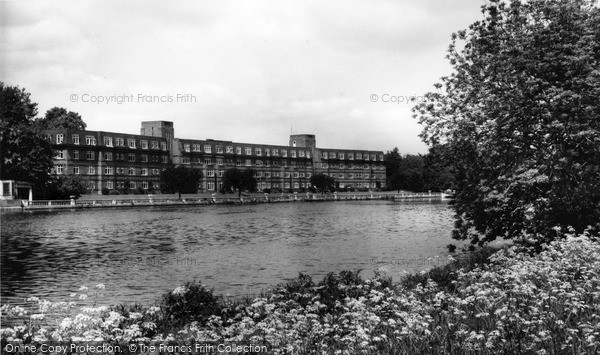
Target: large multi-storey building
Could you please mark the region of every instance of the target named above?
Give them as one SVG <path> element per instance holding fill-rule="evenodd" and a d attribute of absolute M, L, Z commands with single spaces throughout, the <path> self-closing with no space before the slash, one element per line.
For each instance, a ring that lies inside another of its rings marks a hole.
<path fill-rule="evenodd" d="M 202 170 L 202 178 L 199 188 L 204 191 L 215 191 L 221 189 L 224 170 L 232 168 L 245 169 L 252 168 L 255 172 L 259 190 L 274 189 L 299 191 L 310 186 L 310 179 L 313 174 L 323 173 L 335 178 L 340 187 L 371 188 L 385 188 L 384 152 L 359 150 L 317 148 L 315 135 L 290 135 L 289 145 L 283 146 L 207 139 L 203 140 L 175 138 L 173 123 L 166 121 L 142 121 L 141 135 L 93 131 L 51 130 L 47 134 L 57 152 L 54 162 L 55 174 L 85 174 L 90 182 L 90 188 L 97 191 L 129 189 L 158 190 L 161 170 L 173 164 Z"/>

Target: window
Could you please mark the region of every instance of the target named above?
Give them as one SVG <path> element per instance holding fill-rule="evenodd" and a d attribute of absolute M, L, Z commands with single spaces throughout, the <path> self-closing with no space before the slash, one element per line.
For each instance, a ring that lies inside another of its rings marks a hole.
<path fill-rule="evenodd" d="M 275 156 L 279 156 L 279 152 L 278 149 L 273 149 L 272 151 L 272 155 Z"/>
<path fill-rule="evenodd" d="M 237 148 L 236 146 L 236 154 L 241 154 L 242 152 L 242 148 L 238 146 Z"/>
<path fill-rule="evenodd" d="M 349 153 L 348 155 L 348 159 L 350 160 L 354 160 L 354 154 L 353 153 Z"/>
<path fill-rule="evenodd" d="M 73 159 L 78 159 L 76 160 L 80 159 L 79 156 L 79 152 L 78 150 L 74 150 L 73 153 Z"/>
<path fill-rule="evenodd" d="M 79 135 L 75 134 L 73 135 L 72 136 L 72 140 L 73 144 L 78 145 L 80 144 L 79 137 Z"/>
<path fill-rule="evenodd" d="M 146 181 L 142 181 L 141 186 L 143 189 L 147 190 L 148 188 L 148 182 Z"/>
<path fill-rule="evenodd" d="M 104 155 L 104 160 L 108 161 L 112 161 L 113 159 L 113 153 L 111 152 L 105 152 Z"/>
<path fill-rule="evenodd" d="M 57 165 L 56 168 L 56 173 L 59 174 L 63 174 L 64 172 L 64 165 Z"/>
<path fill-rule="evenodd" d="M 131 153 L 129 154 L 128 155 L 128 161 L 131 162 L 135 162 L 135 154 Z"/>
<path fill-rule="evenodd" d="M 364 154 L 364 159 L 368 161 L 369 159 L 369 154 Z"/>
<path fill-rule="evenodd" d="M 95 158 L 95 152 L 91 151 L 86 151 L 86 156 L 87 160 L 94 160 Z"/>
<path fill-rule="evenodd" d="M 128 170 L 128 174 L 131 175 L 135 175 L 136 173 L 136 171 L 134 167 L 130 167 Z"/>
<path fill-rule="evenodd" d="M 62 144 L 64 139 L 64 135 L 62 134 L 57 134 L 56 137 L 56 143 L 58 144 Z"/>
<path fill-rule="evenodd" d="M 96 138 L 93 136 L 86 136 L 86 144 L 89 145 L 96 145 Z"/>
<path fill-rule="evenodd" d="M 140 143 L 141 148 L 144 149 L 148 149 L 148 141 L 146 140 L 141 140 Z"/>
<path fill-rule="evenodd" d="M 290 178 L 291 175 L 290 172 L 284 172 L 284 178 Z"/>
<path fill-rule="evenodd" d="M 148 169 L 146 168 L 142 168 L 141 171 L 141 175 L 144 176 L 148 176 Z"/>
<path fill-rule="evenodd" d="M 312 173 L 307 173 L 306 176 L 308 178 L 310 178 L 312 175 Z"/>
<path fill-rule="evenodd" d="M 299 187 L 299 183 L 298 182 L 294 182 L 293 187 L 294 185 L 294 189 L 298 189 Z"/>
<path fill-rule="evenodd" d="M 322 154 L 322 158 L 324 159 L 328 159 L 328 153 L 327 152 L 323 152 Z"/>
<path fill-rule="evenodd" d="M 60 151 L 57 151 L 56 159 L 64 159 L 64 151 L 62 150 L 58 150 Z"/>
<path fill-rule="evenodd" d="M 105 167 L 104 170 L 104 174 L 107 175 L 113 175 L 113 167 Z"/>
<path fill-rule="evenodd" d="M 207 153 L 212 153 L 212 149 L 211 145 L 204 145 L 204 152 Z"/>
<path fill-rule="evenodd" d="M 207 170 L 207 177 L 214 177 L 214 170 Z"/>
<path fill-rule="evenodd" d="M 93 166 L 88 166 L 87 171 L 88 175 L 94 175 L 95 173 L 95 167 Z"/>
<path fill-rule="evenodd" d="M 158 149 L 159 147 L 158 141 L 151 141 L 151 148 L 154 149 Z"/>
<path fill-rule="evenodd" d="M 146 154 L 142 154 L 141 157 L 141 162 L 147 163 L 148 161 L 148 155 Z"/>
<path fill-rule="evenodd" d="M 339 159 L 344 159 L 345 155 L 344 153 L 339 153 Z"/>
<path fill-rule="evenodd" d="M 283 157 L 287 157 L 287 150 L 281 150 L 281 156 Z"/>
<path fill-rule="evenodd" d="M 381 153 L 379 156 L 379 161 L 383 161 L 384 159 L 384 157 Z"/>
<path fill-rule="evenodd" d="M 184 151 L 186 152 L 190 152 L 190 144 L 186 144 L 188 143 L 184 144 Z"/>
<path fill-rule="evenodd" d="M 218 172 L 218 176 L 221 177 L 223 176 L 224 170 L 219 170 Z"/>
<path fill-rule="evenodd" d="M 270 156 L 270 149 L 266 148 L 265 149 L 265 156 Z"/>
<path fill-rule="evenodd" d="M 161 148 L 164 152 L 165 151 L 167 150 L 167 146 L 166 142 L 161 142 Z"/>
<path fill-rule="evenodd" d="M 118 146 L 124 146 L 125 144 L 124 142 L 124 138 L 115 138 L 115 145 Z"/>
<path fill-rule="evenodd" d="M 132 181 L 130 181 L 129 184 L 129 188 L 131 189 L 135 189 L 136 187 L 136 183 Z"/>
<path fill-rule="evenodd" d="M 167 162 L 168 164 L 168 156 L 163 155 L 161 158 L 161 162 L 166 164 Z"/>
<path fill-rule="evenodd" d="M 260 156 L 262 155 L 262 149 L 260 148 L 255 148 L 255 155 Z"/>
<path fill-rule="evenodd" d="M 128 139 L 128 147 L 131 148 L 136 148 L 136 144 L 135 139 Z"/>
<path fill-rule="evenodd" d="M 255 163 L 256 163 L 257 166 L 263 166 L 263 161 L 259 159 L 257 159 Z"/>
<path fill-rule="evenodd" d="M 295 150 L 291 150 L 290 152 L 290 156 L 293 158 L 296 158 L 296 152 Z"/>
<path fill-rule="evenodd" d="M 212 163 L 212 161 L 211 157 L 205 157 L 204 160 L 204 164 L 209 165 L 213 164 Z"/>
<path fill-rule="evenodd" d="M 113 145 L 112 141 L 112 137 L 104 137 L 104 145 L 107 146 L 111 147 Z"/>
<path fill-rule="evenodd" d="M 241 160 L 242 159 L 236 159 L 236 166 L 241 166 L 242 165 Z"/>
<path fill-rule="evenodd" d="M 233 152 L 233 146 L 227 146 L 226 149 L 226 153 L 228 153 L 232 154 Z"/>
<path fill-rule="evenodd" d="M 183 157 L 182 159 L 182 163 L 185 164 L 190 164 L 190 158 L 188 157 Z"/>
<path fill-rule="evenodd" d="M 293 178 L 299 178 L 299 173 L 298 172 L 294 172 L 293 174 Z"/>
<path fill-rule="evenodd" d="M 250 155 L 252 154 L 252 150 L 251 147 L 246 147 L 245 149 L 245 153 L 246 155 Z"/>
<path fill-rule="evenodd" d="M 262 178 L 262 172 L 256 172 L 256 177 Z"/>
<path fill-rule="evenodd" d="M 192 151 L 197 152 L 201 152 L 201 148 L 200 144 L 193 144 L 192 147 Z"/>
<path fill-rule="evenodd" d="M 152 169 L 152 175 L 157 176 L 155 175 L 159 175 L 159 169 Z"/>
<path fill-rule="evenodd" d="M 362 153 L 356 153 L 356 159 L 358 160 L 362 160 Z"/>
<path fill-rule="evenodd" d="M 79 166 L 73 166 L 73 174 L 78 175 L 80 174 Z"/>
<path fill-rule="evenodd" d="M 216 146 L 216 151 L 218 154 L 222 154 L 223 152 L 223 147 L 221 146 Z"/>
<path fill-rule="evenodd" d="M 334 152 L 330 152 L 329 154 L 330 158 L 335 159 L 336 157 L 336 153 Z"/>
<path fill-rule="evenodd" d="M 215 190 L 215 185 L 213 181 L 209 181 L 211 182 L 207 182 L 207 190 Z"/>
<path fill-rule="evenodd" d="M 298 152 L 300 158 L 306 157 L 305 156 L 305 152 L 301 150 L 301 151 Z"/>
<path fill-rule="evenodd" d="M 223 158 L 218 158 L 216 159 L 217 165 L 222 166 L 223 164 Z"/>
<path fill-rule="evenodd" d="M 376 159 L 376 155 L 375 154 L 371 154 L 370 156 L 370 160 L 373 161 L 377 160 Z"/>
<path fill-rule="evenodd" d="M 114 188 L 113 183 L 112 181 L 107 181 L 105 186 L 106 186 L 107 189 L 112 189 Z"/>
<path fill-rule="evenodd" d="M 247 166 L 251 166 L 251 159 L 246 159 L 245 161 L 245 165 Z"/>
<path fill-rule="evenodd" d="M 265 176 L 266 178 L 270 178 L 271 176 L 271 172 L 265 172 Z"/>

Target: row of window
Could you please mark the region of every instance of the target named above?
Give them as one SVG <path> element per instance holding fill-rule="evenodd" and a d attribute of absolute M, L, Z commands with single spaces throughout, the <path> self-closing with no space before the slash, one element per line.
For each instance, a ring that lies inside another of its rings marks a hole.
<path fill-rule="evenodd" d="M 120 161 L 137 162 L 136 154 L 132 153 L 127 154 L 121 153 L 103 152 L 103 159 L 106 161 L 113 161 L 113 157 L 115 161 Z M 156 155 L 140 154 L 139 157 L 139 162 L 145 163 L 150 162 L 158 163 L 159 161 L 162 163 L 168 163 L 168 156 L 165 155 L 161 156 Z M 95 160 L 96 156 L 96 152 L 92 151 L 85 151 L 85 160 Z M 66 159 L 66 150 L 58 150 L 55 159 Z M 72 160 L 80 160 L 80 151 L 74 150 L 72 153 Z"/>
<path fill-rule="evenodd" d="M 270 156 L 275 156 L 288 157 L 288 149 L 262 148 L 254 147 L 254 155 L 259 156 Z M 203 152 L 212 154 L 212 145 L 204 145 L 202 148 L 200 144 L 195 144 L 183 143 L 183 150 L 186 152 Z M 224 151 L 223 146 L 217 145 L 215 148 L 215 154 L 234 154 L 235 149 L 235 154 L 242 155 L 242 146 L 226 146 Z M 310 151 L 300 150 L 289 150 L 289 157 L 294 158 L 298 157 L 301 158 L 310 158 L 311 154 Z M 253 153 L 252 147 L 244 147 L 244 151 L 245 155 L 252 155 Z"/>
<path fill-rule="evenodd" d="M 377 161 L 377 160 L 381 161 L 385 160 L 383 154 L 378 154 L 380 155 L 375 154 L 363 153 L 354 153 L 332 152 L 322 152 L 322 159 L 338 159 L 343 160 L 347 158 L 349 160 L 354 160 Z M 379 159 L 376 158 L 379 157 Z"/>
<path fill-rule="evenodd" d="M 165 152 L 167 149 L 167 143 L 164 141 L 150 141 L 150 147 L 148 140 L 139 140 L 139 144 L 142 150 L 143 149 L 161 149 Z M 114 146 L 113 143 L 113 137 L 104 136 L 103 141 L 104 145 L 109 147 L 118 146 L 125 146 L 125 138 L 119 138 L 121 137 L 114 138 Z M 86 145 L 90 145 L 93 146 L 97 145 L 96 137 L 91 135 L 86 135 L 85 138 Z M 80 134 L 73 134 L 71 137 L 72 144 L 79 145 L 80 143 Z M 136 148 L 136 139 L 127 138 L 127 146 L 130 148 Z M 64 141 L 64 134 L 56 134 L 56 144 L 62 144 Z"/>
<path fill-rule="evenodd" d="M 246 160 L 238 159 L 234 160 L 232 159 L 216 158 L 215 162 L 214 164 L 220 166 L 226 165 L 229 166 L 264 166 L 271 167 L 269 166 L 277 167 L 284 166 L 284 167 L 288 166 L 288 161 L 275 161 L 271 162 L 270 160 L 262 161 L 264 160 L 258 159 L 254 160 L 254 165 L 252 159 L 244 159 Z M 184 164 L 198 164 L 213 165 L 212 157 L 197 158 L 183 157 L 181 162 Z M 292 166 L 308 167 L 312 167 L 312 162 L 299 162 L 293 161 L 289 163 Z"/>
<path fill-rule="evenodd" d="M 324 169 L 351 169 L 349 170 L 356 169 L 366 169 L 381 170 L 385 169 L 385 166 L 381 165 L 370 165 L 366 164 L 362 165 L 358 164 L 335 164 L 321 163 L 321 168 Z"/>
<path fill-rule="evenodd" d="M 157 176 L 161 174 L 159 169 L 138 168 L 132 167 L 125 168 L 121 167 L 113 168 L 115 167 L 105 166 L 103 170 L 104 175 L 115 175 L 115 171 L 117 175 L 129 175 L 133 176 L 138 175 L 145 176 L 149 176 L 149 172 L 153 176 Z M 72 169 L 73 174 L 78 175 L 83 174 L 92 175 L 96 175 L 97 171 L 101 174 L 101 169 L 94 166 L 89 166 L 83 167 L 77 166 L 73 166 Z M 56 174 L 62 174 L 66 173 L 66 166 L 60 164 L 55 166 L 55 170 Z"/>
<path fill-rule="evenodd" d="M 365 174 L 357 173 L 351 173 L 347 174 L 341 173 L 336 174 L 334 173 L 326 174 L 325 172 L 325 175 L 329 175 L 330 177 L 342 179 L 385 179 L 384 174 L 371 174 L 363 173 Z"/>
<path fill-rule="evenodd" d="M 115 189 L 125 189 L 126 187 L 126 182 L 122 181 L 120 181 L 116 182 L 116 184 L 112 181 L 107 181 L 104 183 L 104 187 L 110 190 Z M 146 190 L 148 189 L 150 185 L 148 181 L 142 181 L 138 183 L 134 181 L 129 181 L 127 185 L 128 189 L 136 189 L 139 187 L 138 186 Z M 154 189 L 158 189 L 160 188 L 160 184 L 158 182 L 154 182 L 153 185 Z M 91 184 L 95 184 L 92 181 Z"/>

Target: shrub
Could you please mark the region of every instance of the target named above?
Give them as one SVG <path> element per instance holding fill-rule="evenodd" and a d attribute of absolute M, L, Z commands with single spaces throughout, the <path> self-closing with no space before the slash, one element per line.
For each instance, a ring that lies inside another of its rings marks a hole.
<path fill-rule="evenodd" d="M 222 299 L 214 295 L 212 290 L 208 290 L 200 282 L 187 282 L 182 286 L 178 287 L 174 290 L 163 295 L 161 305 L 165 315 L 164 320 L 172 326 L 179 327 L 194 321 L 204 324 L 210 316 L 215 315 L 221 316 L 221 309 Z"/>

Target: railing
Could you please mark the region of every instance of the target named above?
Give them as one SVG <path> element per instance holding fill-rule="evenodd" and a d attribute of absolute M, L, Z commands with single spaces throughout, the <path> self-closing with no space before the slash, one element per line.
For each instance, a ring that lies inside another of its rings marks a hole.
<path fill-rule="evenodd" d="M 315 193 L 303 194 L 266 195 L 262 196 L 220 197 L 195 197 L 191 198 L 187 197 L 183 198 L 155 198 L 151 197 L 142 199 L 110 199 L 88 200 L 45 200 L 29 201 L 26 206 L 33 208 L 64 207 L 91 207 L 114 206 L 140 206 L 163 205 L 182 205 L 186 204 L 193 205 L 218 204 L 259 203 L 293 202 L 297 201 L 308 202 L 331 201 L 374 200 L 429 199 L 443 199 L 449 196 L 442 193 L 417 193 L 387 194 L 346 194 L 342 195 L 334 194 L 323 195 Z"/>

